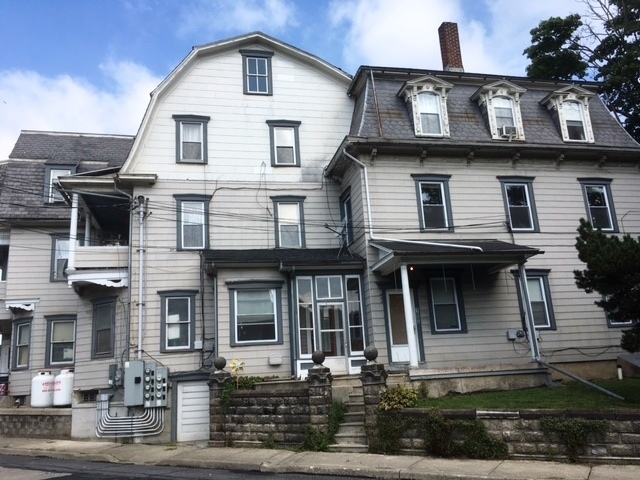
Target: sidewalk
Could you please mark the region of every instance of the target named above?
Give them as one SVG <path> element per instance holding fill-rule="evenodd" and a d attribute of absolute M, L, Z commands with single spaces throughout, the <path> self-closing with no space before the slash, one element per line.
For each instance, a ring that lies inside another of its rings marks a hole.
<path fill-rule="evenodd" d="M 442 480 L 602 480 L 640 480 L 640 465 L 588 465 L 541 461 L 509 460 L 475 460 L 441 459 L 413 456 L 394 456 L 314 452 L 297 452 L 250 448 L 214 448 L 190 445 L 166 445 L 124 444 L 102 441 L 80 441 L 12 438 L 1 438 L 0 443 L 0 454 L 80 459 L 90 461 L 249 471 L 335 475 L 387 479 Z"/>

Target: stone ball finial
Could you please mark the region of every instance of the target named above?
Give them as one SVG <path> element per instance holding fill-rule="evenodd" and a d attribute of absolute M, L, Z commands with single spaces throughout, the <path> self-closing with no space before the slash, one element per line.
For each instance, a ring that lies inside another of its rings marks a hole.
<path fill-rule="evenodd" d="M 370 362 L 375 362 L 378 356 L 378 351 L 376 347 L 372 346 L 368 346 L 364 351 L 364 355 L 366 359 Z"/>
<path fill-rule="evenodd" d="M 213 363 L 216 370 L 216 371 L 220 371 L 223 370 L 226 365 L 226 360 L 225 358 L 221 356 L 216 356 Z"/>
<path fill-rule="evenodd" d="M 312 354 L 312 361 L 313 361 L 315 365 L 322 365 L 325 359 L 325 355 L 323 351 L 315 350 Z"/>

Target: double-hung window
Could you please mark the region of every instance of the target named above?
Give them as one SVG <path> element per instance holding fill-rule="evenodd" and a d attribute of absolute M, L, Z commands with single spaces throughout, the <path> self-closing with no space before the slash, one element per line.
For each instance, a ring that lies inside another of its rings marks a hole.
<path fill-rule="evenodd" d="M 501 183 L 503 197 L 509 230 L 515 232 L 538 232 L 539 228 L 533 192 L 533 177 L 497 177 Z"/>
<path fill-rule="evenodd" d="M 341 220 L 340 233 L 342 236 L 342 243 L 345 245 L 349 245 L 354 241 L 353 224 L 351 201 L 351 192 L 349 187 L 341 196 L 340 199 L 340 208 Z"/>
<path fill-rule="evenodd" d="M 563 103 L 563 110 L 567 130 L 568 140 L 585 141 L 586 139 L 585 124 L 582 104 L 575 101 L 567 101 Z"/>
<path fill-rule="evenodd" d="M 413 117 L 414 131 L 416 136 L 435 137 L 450 137 L 447 106 L 447 99 L 449 91 L 453 88 L 452 84 L 430 75 L 429 75 L 406 82 L 402 87 L 397 96 L 404 98 L 411 116 Z"/>
<path fill-rule="evenodd" d="M 302 123 L 298 121 L 278 120 L 268 120 L 266 123 L 268 124 L 270 133 L 271 155 L 271 166 L 300 166 L 299 126 Z"/>
<path fill-rule="evenodd" d="M 501 80 L 481 87 L 472 95 L 471 100 L 477 102 L 483 117 L 489 129 L 492 139 L 496 140 L 521 141 L 525 140 L 525 136 L 520 107 L 520 97 L 526 93 L 525 88 L 505 80 Z"/>
<path fill-rule="evenodd" d="M 111 298 L 101 299 L 93 301 L 93 318 L 92 341 L 92 358 L 112 356 L 114 353 L 114 340 L 115 320 L 116 298 Z"/>
<path fill-rule="evenodd" d="M 430 312 L 432 333 L 464 333 L 467 331 L 463 305 L 461 288 L 457 277 L 442 277 L 438 278 L 434 277 L 429 279 L 429 290 Z"/>
<path fill-rule="evenodd" d="M 29 318 L 16 320 L 13 325 L 13 370 L 29 368 L 30 341 L 31 331 L 31 318 Z"/>
<path fill-rule="evenodd" d="M 208 116 L 190 115 L 173 115 L 176 125 L 176 163 L 189 163 L 206 164 L 208 160 L 207 133 L 207 125 L 210 119 Z"/>
<path fill-rule="evenodd" d="M 507 97 L 496 97 L 492 99 L 497 128 L 505 127 L 515 127 L 515 120 L 513 104 L 513 100 Z"/>
<path fill-rule="evenodd" d="M 423 135 L 442 135 L 441 110 L 441 96 L 435 93 L 425 92 L 418 95 L 418 103 L 420 115 L 421 131 Z"/>
<path fill-rule="evenodd" d="M 178 194 L 174 195 L 177 205 L 177 248 L 180 250 L 200 250 L 209 248 L 209 203 L 212 196 L 187 194 L 185 195 Z"/>
<path fill-rule="evenodd" d="M 3 282 L 7 280 L 7 272 L 9 252 L 9 245 L 10 237 L 9 233 L 0 232 L 0 281 Z"/>
<path fill-rule="evenodd" d="M 245 94 L 268 95 L 272 95 L 272 72 L 271 59 L 274 54 L 273 52 L 258 50 L 240 50 L 243 62 L 243 85 Z"/>
<path fill-rule="evenodd" d="M 75 359 L 76 331 L 76 317 L 69 315 L 46 316 L 47 324 L 47 337 L 45 366 L 70 365 L 74 363 Z"/>
<path fill-rule="evenodd" d="M 290 197 L 272 197 L 274 202 L 275 218 L 276 246 L 282 248 L 305 248 L 305 243 L 304 223 L 303 214 L 303 205 L 304 197 L 298 197 L 292 196 Z"/>
<path fill-rule="evenodd" d="M 45 182 L 44 203 L 60 203 L 64 202 L 64 198 L 58 189 L 59 185 L 58 181 L 59 177 L 70 175 L 75 173 L 75 166 L 71 165 L 47 165 L 45 168 Z"/>
<path fill-rule="evenodd" d="M 549 282 L 548 278 L 549 274 L 549 270 L 526 270 L 527 282 L 527 286 L 533 317 L 533 322 L 536 329 L 556 329 L 556 324 L 552 303 Z M 516 279 L 517 285 L 518 296 L 523 324 L 526 327 L 523 299 L 521 293 L 520 277 L 517 271 L 513 272 Z"/>
<path fill-rule="evenodd" d="M 420 226 L 422 230 L 453 230 L 452 214 L 449 193 L 449 175 L 420 175 L 412 175 L 416 182 L 420 219 Z"/>
<path fill-rule="evenodd" d="M 230 295 L 231 346 L 263 344 L 282 344 L 282 324 L 281 297 L 282 281 L 241 281 L 227 283 Z"/>
<path fill-rule="evenodd" d="M 167 352 L 192 350 L 193 348 L 195 333 L 195 302 L 197 291 L 191 290 L 175 290 L 171 291 L 164 291 L 158 292 L 161 300 L 161 352 Z"/>
<path fill-rule="evenodd" d="M 581 183 L 588 219 L 594 228 L 610 232 L 617 232 L 618 228 L 616 216 L 611 193 L 611 179 L 587 178 L 581 178 L 577 180 Z"/>

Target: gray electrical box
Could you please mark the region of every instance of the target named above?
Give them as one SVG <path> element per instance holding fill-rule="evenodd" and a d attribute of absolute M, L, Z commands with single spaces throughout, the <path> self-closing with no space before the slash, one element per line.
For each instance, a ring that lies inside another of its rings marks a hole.
<path fill-rule="evenodd" d="M 144 404 L 144 386 L 143 382 L 144 376 L 144 362 L 140 360 L 125 362 L 124 369 L 124 406 L 139 406 Z"/>
<path fill-rule="evenodd" d="M 162 407 L 166 407 L 168 399 L 168 378 L 169 372 L 167 367 L 158 367 L 152 363 L 146 363 L 144 370 L 144 377 L 143 381 L 144 385 L 144 408 Z"/>

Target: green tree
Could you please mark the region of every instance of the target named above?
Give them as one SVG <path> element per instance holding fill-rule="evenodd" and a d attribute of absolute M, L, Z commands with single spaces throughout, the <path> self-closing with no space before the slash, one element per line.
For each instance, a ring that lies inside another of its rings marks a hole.
<path fill-rule="evenodd" d="M 529 77 L 563 80 L 588 77 L 603 83 L 602 96 L 605 103 L 623 125 L 629 134 L 640 142 L 640 0 L 583 0 L 588 12 L 583 19 L 575 13 L 564 18 L 554 17 L 542 21 L 531 32 L 533 44 L 523 52 L 532 61 L 525 71 Z"/>
<path fill-rule="evenodd" d="M 533 78 L 564 80 L 569 80 L 575 77 L 582 78 L 586 76 L 588 64 L 583 58 L 579 41 L 579 37 L 576 32 L 583 24 L 579 15 L 573 14 L 565 18 L 557 17 L 552 17 L 545 21 L 540 22 L 539 26 L 531 30 L 532 45 L 523 52 L 532 62 L 526 69 L 527 76 Z"/>
<path fill-rule="evenodd" d="M 640 239 L 635 239 L 626 234 L 621 237 L 614 235 L 606 235 L 600 229 L 594 230 L 591 224 L 585 220 L 581 218 L 575 245 L 578 252 L 578 258 L 587 265 L 584 270 L 574 270 L 574 275 L 577 287 L 589 293 L 598 292 L 603 298 L 594 303 L 606 310 L 613 321 L 620 322 L 638 322 L 640 318 Z M 632 330 L 627 330 L 620 345 L 630 351 L 640 351 L 640 344 L 637 340 L 637 336 L 640 332 L 640 324 L 636 324 Z"/>

